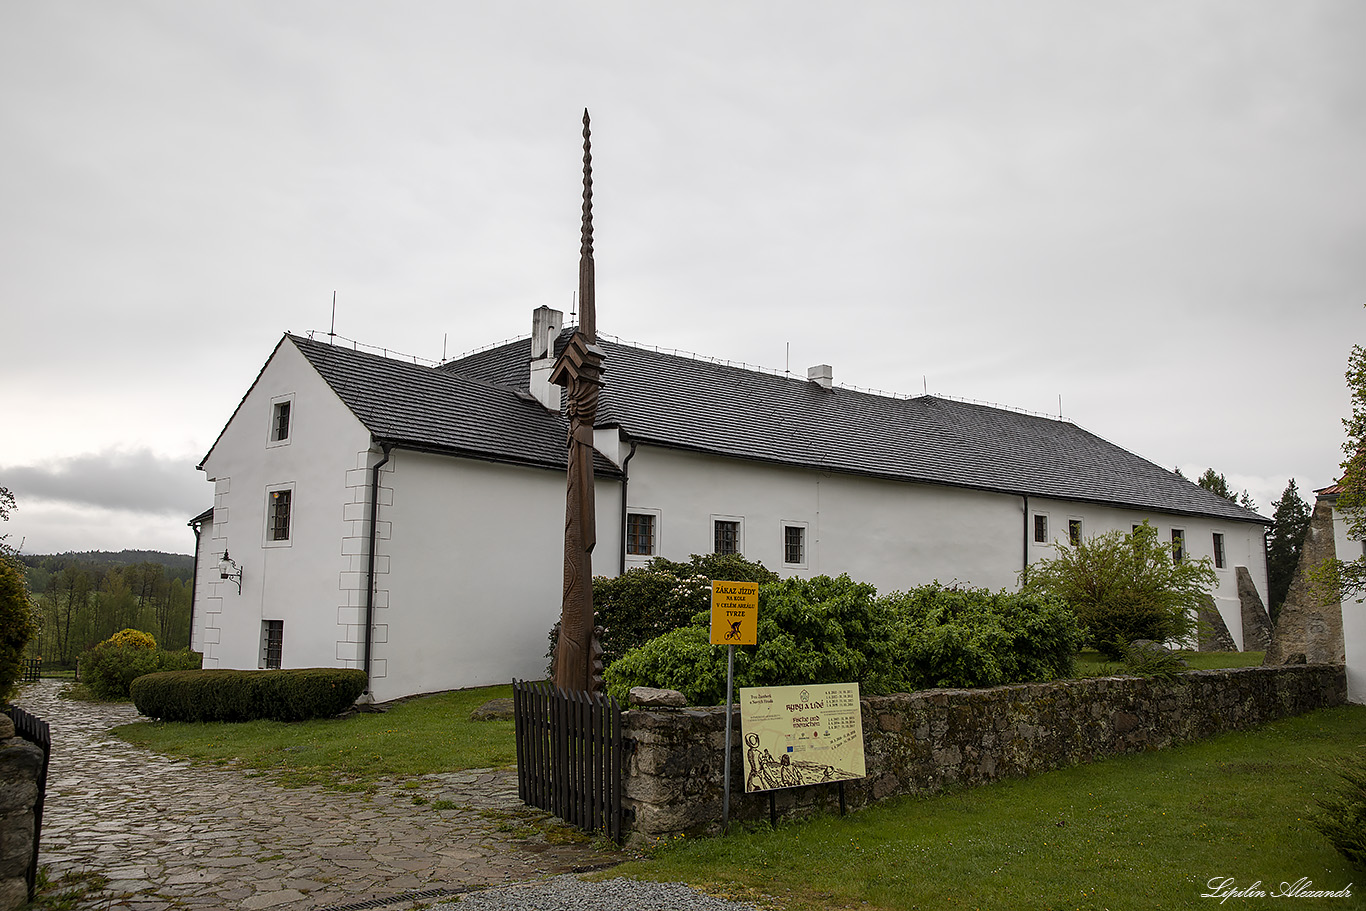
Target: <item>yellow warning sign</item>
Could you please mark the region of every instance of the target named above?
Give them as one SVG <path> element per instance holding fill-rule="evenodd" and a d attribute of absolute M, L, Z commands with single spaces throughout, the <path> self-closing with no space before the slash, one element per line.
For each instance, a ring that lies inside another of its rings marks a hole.
<path fill-rule="evenodd" d="M 758 583 L 748 582 L 713 580 L 712 586 L 710 643 L 720 645 L 757 645 Z"/>

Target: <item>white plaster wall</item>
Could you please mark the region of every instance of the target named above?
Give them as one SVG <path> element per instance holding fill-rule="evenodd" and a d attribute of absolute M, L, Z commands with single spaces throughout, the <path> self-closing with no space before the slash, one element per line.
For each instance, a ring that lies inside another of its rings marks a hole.
<path fill-rule="evenodd" d="M 1174 527 L 1185 530 L 1187 551 L 1194 557 L 1213 556 L 1213 532 L 1225 535 L 1225 568 L 1217 570 L 1216 604 L 1240 647 L 1242 640 L 1241 607 L 1237 595 L 1235 567 L 1246 565 L 1265 600 L 1267 576 L 1260 524 L 1205 519 L 1030 497 L 1028 517 L 1021 497 L 945 486 L 906 483 L 721 458 L 641 445 L 629 465 L 629 509 L 657 510 L 657 553 L 676 561 L 713 550 L 712 517 L 743 518 L 743 554 L 784 575 L 849 574 L 886 592 L 936 581 L 996 589 L 1017 587 L 1028 535 L 1030 563 L 1053 555 L 1052 546 L 1033 544 L 1033 514 L 1040 513 L 1049 517 L 1050 539 L 1066 538 L 1069 519 L 1081 519 L 1087 537 L 1149 521 L 1167 541 Z M 809 555 L 805 568 L 783 565 L 782 525 L 806 523 Z M 627 567 L 645 564 L 647 557 L 627 559 Z"/>
<path fill-rule="evenodd" d="M 743 519 L 743 554 L 784 575 L 812 576 L 845 572 L 886 592 L 936 580 L 996 588 L 1013 584 L 1022 559 L 1019 498 L 952 488 L 894 482 L 640 446 L 628 469 L 630 509 L 659 509 L 657 529 L 659 554 L 674 560 L 713 551 L 713 517 L 730 516 Z M 795 523 L 807 526 L 808 561 L 805 567 L 784 566 L 782 526 Z M 631 557 L 627 566 L 644 564 L 645 558 Z"/>
<path fill-rule="evenodd" d="M 1054 553 L 1053 545 L 1032 543 L 1032 515 L 1047 514 L 1050 540 L 1067 540 L 1069 518 L 1082 518 L 1084 536 L 1091 537 L 1117 530 L 1128 533 L 1134 525 L 1146 521 L 1156 529 L 1161 541 L 1170 542 L 1173 528 L 1184 530 L 1186 551 L 1192 558 L 1214 557 L 1213 533 L 1224 534 L 1225 552 L 1225 567 L 1215 569 L 1217 584 L 1212 594 L 1222 617 L 1239 649 L 1243 649 L 1242 612 L 1237 590 L 1236 566 L 1247 567 L 1264 605 L 1268 596 L 1268 589 L 1263 526 L 1252 523 L 1194 517 L 1030 497 L 1030 563 L 1049 557 Z"/>
<path fill-rule="evenodd" d="M 338 399 L 288 339 L 283 340 L 204 462 L 205 477 L 214 482 L 214 524 L 204 548 L 204 562 L 211 567 L 226 548 L 243 571 L 242 590 L 210 571 L 200 578 L 202 604 L 195 607 L 206 667 L 253 668 L 260 666 L 262 620 L 284 620 L 282 667 L 346 667 L 346 657 L 338 654 L 338 642 L 349 636 L 338 612 L 355 598 L 342 589 L 348 572 L 354 572 L 355 557 L 344 552 L 346 539 L 357 536 L 356 521 L 346 511 L 357 466 L 364 467 L 370 444 L 369 433 Z M 282 484 L 293 485 L 290 540 L 283 543 L 266 540 L 267 489 Z M 268 445 L 274 398 L 293 394 L 288 445 Z"/>
<path fill-rule="evenodd" d="M 391 462 L 392 502 L 383 504 L 380 517 L 392 531 L 377 553 L 391 557 L 382 606 L 376 610 L 375 660 L 384 663 L 384 673 L 371 679 L 375 700 L 383 701 L 407 694 L 544 678 L 549 631 L 560 615 L 563 579 L 563 534 L 565 511 L 565 473 L 395 449 Z M 601 479 L 597 482 L 597 543 L 594 553 L 595 574 L 616 574 L 619 558 L 620 486 Z"/>
<path fill-rule="evenodd" d="M 1347 680 L 1349 702 L 1366 703 L 1366 603 L 1349 600 L 1341 604 Z M 1335 552 L 1340 560 L 1351 561 L 1363 554 L 1363 542 L 1349 536 L 1346 519 L 1335 509 L 1333 514 L 1334 522 Z"/>
<path fill-rule="evenodd" d="M 198 545 L 198 561 L 195 568 L 194 596 L 193 613 L 191 620 L 190 641 L 189 645 L 192 650 L 203 652 L 205 599 L 209 584 L 218 582 L 217 556 L 213 552 L 213 523 L 210 521 L 203 524 Z"/>

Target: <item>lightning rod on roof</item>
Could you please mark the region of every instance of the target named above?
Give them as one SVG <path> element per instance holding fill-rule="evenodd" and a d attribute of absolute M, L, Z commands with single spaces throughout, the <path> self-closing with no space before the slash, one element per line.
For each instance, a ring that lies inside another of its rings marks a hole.
<path fill-rule="evenodd" d="M 329 343 L 334 342 L 335 336 L 336 297 L 336 291 L 334 290 L 332 305 L 331 322 L 329 334 Z"/>
<path fill-rule="evenodd" d="M 1063 417 L 1062 397 L 1060 393 L 1058 396 L 1058 414 L 1060 421 Z"/>

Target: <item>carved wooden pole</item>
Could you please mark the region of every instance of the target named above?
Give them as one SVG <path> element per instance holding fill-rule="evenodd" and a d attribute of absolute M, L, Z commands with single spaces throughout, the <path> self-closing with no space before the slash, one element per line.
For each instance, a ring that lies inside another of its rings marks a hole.
<path fill-rule="evenodd" d="M 592 590 L 592 551 L 596 542 L 593 436 L 604 354 L 597 345 L 592 241 L 591 158 L 589 115 L 584 111 L 584 166 L 579 287 L 580 324 L 556 362 L 550 380 L 566 388 L 569 424 L 563 596 L 560 632 L 556 650 L 554 685 L 572 691 L 601 690 L 601 649 L 594 636 Z"/>

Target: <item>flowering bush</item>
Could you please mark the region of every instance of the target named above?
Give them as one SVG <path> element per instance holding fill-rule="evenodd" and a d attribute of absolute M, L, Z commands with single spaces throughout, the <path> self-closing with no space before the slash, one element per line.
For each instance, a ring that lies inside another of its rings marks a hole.
<path fill-rule="evenodd" d="M 157 649 L 156 639 L 150 634 L 137 629 L 124 628 L 104 641 L 115 646 L 145 649 Z"/>
<path fill-rule="evenodd" d="M 129 699 L 131 681 L 145 674 L 161 671 L 200 668 L 203 656 L 189 650 L 169 651 L 158 649 L 154 637 L 141 631 L 126 628 L 105 640 L 83 655 L 80 662 L 82 680 L 95 698 L 110 700 Z"/>

